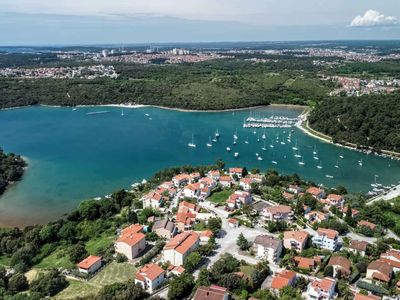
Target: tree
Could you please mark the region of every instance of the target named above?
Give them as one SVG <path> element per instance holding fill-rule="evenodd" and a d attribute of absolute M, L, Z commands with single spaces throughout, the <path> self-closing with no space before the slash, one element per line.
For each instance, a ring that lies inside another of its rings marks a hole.
<path fill-rule="evenodd" d="M 52 269 L 48 273 L 39 275 L 39 278 L 33 281 L 30 286 L 30 291 L 39 293 L 43 297 L 49 296 L 53 296 L 65 288 L 68 284 L 64 276 L 60 274 L 58 270 Z"/>
<path fill-rule="evenodd" d="M 138 217 L 135 211 L 131 209 L 129 209 L 126 216 L 127 222 L 128 222 L 133 224 L 138 223 Z"/>
<path fill-rule="evenodd" d="M 221 229 L 222 223 L 221 219 L 217 217 L 213 217 L 208 219 L 207 227 L 212 231 L 215 236 L 218 234 L 220 229 Z"/>
<path fill-rule="evenodd" d="M 196 268 L 200 262 L 201 260 L 201 255 L 196 251 L 194 251 L 187 256 L 185 260 L 184 265 L 185 270 L 189 273 L 192 273 Z"/>
<path fill-rule="evenodd" d="M 133 283 L 135 281 L 129 281 L 126 283 L 116 283 L 103 287 L 95 298 L 97 300 L 136 300 L 147 299 L 149 295 L 146 291 L 144 291 L 141 285 Z"/>
<path fill-rule="evenodd" d="M 77 229 L 75 224 L 71 222 L 66 222 L 61 228 L 58 233 L 58 235 L 60 238 L 70 242 L 72 242 L 76 240 L 77 233 Z"/>
<path fill-rule="evenodd" d="M 197 287 L 204 286 L 210 286 L 211 284 L 210 278 L 211 276 L 210 272 L 206 269 L 208 268 L 201 268 L 199 274 L 198 279 L 197 277 L 196 285 Z"/>
<path fill-rule="evenodd" d="M 194 286 L 194 279 L 192 275 L 187 273 L 185 273 L 180 276 L 172 280 L 171 281 L 169 286 L 168 295 L 168 299 L 171 300 L 179 300 L 184 298 L 191 294 L 192 291 Z"/>
<path fill-rule="evenodd" d="M 227 273 L 221 275 L 217 283 L 218 285 L 226 288 L 229 290 L 234 290 L 240 287 L 241 283 L 241 279 L 233 273 Z"/>
<path fill-rule="evenodd" d="M 327 266 L 324 270 L 324 276 L 327 277 L 333 277 L 334 271 L 333 266 Z"/>
<path fill-rule="evenodd" d="M 306 289 L 308 285 L 308 281 L 305 277 L 301 276 L 298 276 L 296 279 L 295 284 L 295 288 L 300 290 L 302 291 L 306 290 Z"/>
<path fill-rule="evenodd" d="M 72 263 L 77 263 L 81 261 L 88 256 L 88 253 L 84 245 L 80 243 L 77 244 L 73 245 L 72 245 L 69 250 L 69 257 Z"/>
<path fill-rule="evenodd" d="M 80 215 L 82 218 L 90 220 L 94 220 L 99 217 L 99 206 L 98 201 L 94 200 L 86 200 L 88 201 L 84 201 L 79 204 L 78 211 Z"/>
<path fill-rule="evenodd" d="M 10 277 L 8 284 L 8 289 L 13 292 L 20 292 L 28 289 L 29 285 L 27 279 L 23 274 L 18 273 Z"/>
<path fill-rule="evenodd" d="M 238 237 L 236 245 L 239 246 L 240 250 L 245 251 L 246 251 L 250 248 L 250 244 L 248 240 L 244 237 L 243 233 L 241 233 Z"/>

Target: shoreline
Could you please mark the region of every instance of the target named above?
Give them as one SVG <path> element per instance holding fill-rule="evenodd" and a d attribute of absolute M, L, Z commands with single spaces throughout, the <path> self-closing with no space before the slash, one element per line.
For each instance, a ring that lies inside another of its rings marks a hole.
<path fill-rule="evenodd" d="M 332 137 L 325 134 L 311 128 L 308 123 L 308 116 L 311 110 L 305 110 L 299 117 L 303 119 L 300 124 L 296 126 L 306 134 L 312 137 L 333 145 L 355 151 L 364 153 L 365 151 L 359 149 L 354 145 L 353 147 L 349 141 L 347 145 L 332 142 Z M 370 150 L 372 154 L 378 156 L 386 158 L 400 160 L 400 153 L 390 151 L 386 150 L 381 150 L 382 154 L 377 153 L 371 150 Z"/>
<path fill-rule="evenodd" d="M 1 108 L 0 110 L 8 110 L 19 109 L 29 107 L 39 106 L 53 108 L 79 108 L 102 107 L 127 108 L 127 109 L 148 108 L 156 108 L 160 109 L 177 111 L 182 112 L 220 113 L 221 112 L 230 112 L 246 110 L 266 108 L 270 107 L 274 107 L 290 108 L 297 109 L 305 111 L 308 106 L 306 105 L 286 104 L 274 103 L 267 105 L 250 106 L 238 108 L 219 109 L 213 110 L 204 110 L 188 109 L 173 107 L 169 107 L 156 105 L 134 104 L 104 104 L 82 105 L 70 106 L 41 104 L 22 106 L 18 106 L 6 108 Z"/>

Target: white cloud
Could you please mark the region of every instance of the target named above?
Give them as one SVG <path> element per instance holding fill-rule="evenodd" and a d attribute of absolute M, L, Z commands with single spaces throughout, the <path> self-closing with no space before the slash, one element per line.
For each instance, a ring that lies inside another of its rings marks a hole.
<path fill-rule="evenodd" d="M 356 16 L 352 21 L 350 24 L 351 27 L 364 27 L 381 26 L 385 26 L 397 24 L 398 21 L 396 17 L 392 16 L 386 16 L 383 14 L 375 10 L 370 9 L 363 15 L 365 16 Z"/>

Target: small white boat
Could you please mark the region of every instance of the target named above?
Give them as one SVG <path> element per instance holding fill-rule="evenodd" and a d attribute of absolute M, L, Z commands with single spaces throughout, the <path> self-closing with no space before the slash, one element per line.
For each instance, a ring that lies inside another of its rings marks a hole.
<path fill-rule="evenodd" d="M 331 178 L 331 179 L 335 177 L 333 176 L 328 174 L 324 176 L 327 178 Z"/>
<path fill-rule="evenodd" d="M 273 159 L 272 164 L 279 164 L 274 160 Z"/>
<path fill-rule="evenodd" d="M 230 149 L 232 148 L 228 147 L 225 149 L 229 152 L 232 150 Z"/>
<path fill-rule="evenodd" d="M 294 157 L 299 158 L 301 158 L 302 157 L 299 152 L 298 152 L 294 154 Z"/>
<path fill-rule="evenodd" d="M 239 153 L 237 152 L 235 152 L 234 155 L 235 158 L 238 158 L 239 157 Z"/>
<path fill-rule="evenodd" d="M 266 135 L 264 130 L 262 137 L 262 139 L 266 139 Z"/>
<path fill-rule="evenodd" d="M 233 141 L 233 145 L 236 145 L 237 143 L 235 139 Z"/>
<path fill-rule="evenodd" d="M 322 169 L 322 165 L 320 160 L 320 164 L 318 165 L 317 166 L 318 169 Z"/>
<path fill-rule="evenodd" d="M 256 130 L 254 128 L 253 134 L 256 134 Z"/>
<path fill-rule="evenodd" d="M 233 137 L 235 140 L 238 139 L 237 132 L 236 130 L 233 136 Z"/>
<path fill-rule="evenodd" d="M 259 155 L 257 152 L 256 154 L 257 158 Z"/>
<path fill-rule="evenodd" d="M 266 148 L 266 144 L 264 140 L 264 145 L 261 149 L 264 151 L 268 150 Z"/>
<path fill-rule="evenodd" d="M 212 140 L 213 143 L 217 143 L 217 139 L 216 134 Z"/>
<path fill-rule="evenodd" d="M 72 111 L 76 111 L 77 109 L 78 108 L 73 108 Z"/>
<path fill-rule="evenodd" d="M 147 113 L 144 115 L 148 117 L 150 115 Z"/>
<path fill-rule="evenodd" d="M 300 160 L 298 163 L 300 165 L 305 165 L 303 158 L 301 162 Z"/>
<path fill-rule="evenodd" d="M 313 154 L 316 155 L 317 153 L 316 146 L 314 146 Z"/>
<path fill-rule="evenodd" d="M 196 144 L 194 142 L 194 136 L 192 133 L 192 140 L 189 144 L 188 142 L 188 147 L 195 148 L 196 146 Z"/>
<path fill-rule="evenodd" d="M 259 155 L 257 159 L 260 161 L 262 161 L 264 159 L 260 156 Z"/>
<path fill-rule="evenodd" d="M 312 157 L 316 160 L 319 160 L 319 157 L 317 156 Z"/>
<path fill-rule="evenodd" d="M 270 148 L 274 148 L 274 145 L 272 144 L 270 144 Z"/>
<path fill-rule="evenodd" d="M 363 162 L 361 158 L 358 162 L 359 166 L 363 167 L 361 166 L 363 166 Z"/>
<path fill-rule="evenodd" d="M 249 144 L 248 137 L 247 140 L 246 139 L 244 143 L 246 144 Z"/>
<path fill-rule="evenodd" d="M 152 120 L 151 116 L 149 119 L 150 120 Z"/>
<path fill-rule="evenodd" d="M 122 108 L 121 112 L 121 116 L 124 116 L 124 112 Z"/>
<path fill-rule="evenodd" d="M 218 129 L 217 130 L 215 133 L 215 137 L 217 138 L 221 137 L 220 136 Z"/>
<path fill-rule="evenodd" d="M 333 167 L 338 168 L 339 168 L 339 162 L 338 160 L 335 166 Z"/>
<path fill-rule="evenodd" d="M 212 147 L 211 138 L 210 136 L 209 138 L 209 142 L 205 145 L 208 147 Z"/>
<path fill-rule="evenodd" d="M 298 150 L 297 142 L 297 138 L 296 141 L 295 146 L 292 147 L 293 150 Z"/>
<path fill-rule="evenodd" d="M 343 159 L 344 157 L 345 156 L 339 155 L 339 158 Z"/>

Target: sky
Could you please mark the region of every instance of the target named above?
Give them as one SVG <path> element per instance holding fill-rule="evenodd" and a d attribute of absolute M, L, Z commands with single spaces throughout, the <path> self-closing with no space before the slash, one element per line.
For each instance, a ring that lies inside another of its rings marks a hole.
<path fill-rule="evenodd" d="M 174 42 L 257 41 L 324 40 L 369 39 L 400 39 L 400 7 L 399 0 L 61 0 L 0 0 L 0 45 L 67 45 L 90 44 L 116 44 Z"/>

